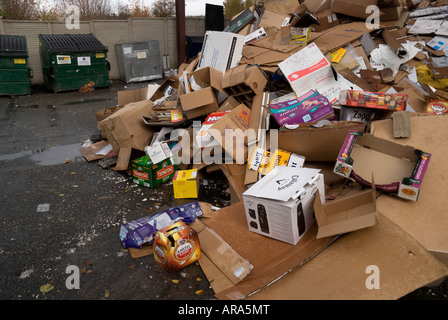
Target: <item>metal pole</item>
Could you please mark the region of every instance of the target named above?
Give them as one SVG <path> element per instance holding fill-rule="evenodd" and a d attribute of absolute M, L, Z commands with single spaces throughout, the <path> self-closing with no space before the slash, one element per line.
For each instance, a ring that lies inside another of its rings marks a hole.
<path fill-rule="evenodd" d="M 176 27 L 177 43 L 178 63 L 179 67 L 185 60 L 186 55 L 185 42 L 186 41 L 185 36 L 185 0 L 176 0 Z"/>

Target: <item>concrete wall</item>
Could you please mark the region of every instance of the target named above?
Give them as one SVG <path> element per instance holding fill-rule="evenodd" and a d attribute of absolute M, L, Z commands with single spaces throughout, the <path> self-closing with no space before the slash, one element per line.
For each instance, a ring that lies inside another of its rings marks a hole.
<path fill-rule="evenodd" d="M 169 54 L 171 67 L 177 69 L 177 53 L 176 22 L 175 18 L 134 18 L 126 20 L 101 20 L 85 22 L 80 22 L 80 29 L 67 29 L 65 22 L 45 22 L 4 20 L 0 18 L 0 34 L 9 35 L 26 36 L 29 55 L 29 66 L 33 71 L 32 84 L 43 84 L 43 80 L 39 52 L 39 45 L 38 34 L 67 34 L 90 33 L 94 34 L 104 45 L 108 47 L 108 57 L 111 67 L 109 75 L 111 79 L 119 79 L 119 73 L 115 50 L 115 44 L 127 43 L 151 40 L 158 40 L 160 47 L 160 55 Z M 187 18 L 185 23 L 186 27 L 185 32 L 187 36 L 203 36 L 205 31 L 205 18 Z"/>

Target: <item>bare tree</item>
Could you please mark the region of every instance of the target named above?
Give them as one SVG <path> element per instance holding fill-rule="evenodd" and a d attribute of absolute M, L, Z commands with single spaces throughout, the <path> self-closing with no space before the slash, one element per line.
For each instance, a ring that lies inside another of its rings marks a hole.
<path fill-rule="evenodd" d="M 156 17 L 164 17 L 162 18 L 170 17 L 174 17 L 176 12 L 175 5 L 175 0 L 158 0 L 154 2 L 152 7 L 151 10 L 152 15 Z"/>
<path fill-rule="evenodd" d="M 80 11 L 80 18 L 83 20 L 102 19 L 109 18 L 114 15 L 114 13 L 110 1 L 106 0 L 61 0 L 64 6 L 74 5 L 78 7 Z"/>
<path fill-rule="evenodd" d="M 231 18 L 252 6 L 254 4 L 254 0 L 224 0 L 223 3 L 224 9 L 224 13 L 225 17 L 231 19 Z"/>
<path fill-rule="evenodd" d="M 145 5 L 143 1 L 141 0 L 128 0 L 129 3 L 124 5 L 120 3 L 118 8 L 118 12 L 117 15 L 120 19 L 132 17 L 150 17 L 151 15 L 151 10 L 149 6 Z"/>
<path fill-rule="evenodd" d="M 31 20 L 36 19 L 38 8 L 38 1 L 32 0 L 0 0 L 0 16 L 6 19 L 17 20 Z"/>

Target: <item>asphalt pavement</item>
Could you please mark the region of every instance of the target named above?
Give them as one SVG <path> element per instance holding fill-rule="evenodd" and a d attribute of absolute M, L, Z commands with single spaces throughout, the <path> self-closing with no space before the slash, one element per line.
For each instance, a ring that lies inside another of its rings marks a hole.
<path fill-rule="evenodd" d="M 127 174 L 109 169 L 102 169 L 96 162 L 87 162 L 78 151 L 85 141 L 99 134 L 96 124 L 96 113 L 100 108 L 115 106 L 117 102 L 117 91 L 144 86 L 148 83 L 125 84 L 117 80 L 111 87 L 98 89 L 91 93 L 69 92 L 56 93 L 48 92 L 43 87 L 34 87 L 31 95 L 12 97 L 0 97 L 0 186 L 1 190 L 0 241 L 0 300 L 215 300 L 213 290 L 197 262 L 171 274 L 156 264 L 152 255 L 134 259 L 128 250 L 124 249 L 119 238 L 119 231 L 122 224 L 160 211 L 178 204 L 172 195 L 172 183 L 168 182 L 156 188 L 152 189 L 135 185 Z M 217 172 L 206 177 L 207 183 L 201 185 L 199 200 L 206 201 L 218 206 L 230 205 L 230 196 L 226 180 L 222 173 Z M 403 299 L 447 299 L 448 286 L 447 281 L 435 287 L 419 289 Z"/>
<path fill-rule="evenodd" d="M 31 95 L 14 97 L 0 97 L 0 177 L 2 212 L 0 216 L 0 300 L 141 300 L 195 300 L 214 299 L 214 293 L 197 262 L 173 274 L 169 274 L 155 263 L 152 255 L 138 258 L 131 257 L 129 251 L 124 249 L 119 238 L 119 229 L 123 223 L 151 215 L 177 204 L 172 194 L 172 183 L 168 182 L 154 189 L 136 186 L 127 174 L 109 169 L 103 169 L 95 162 L 87 162 L 78 151 L 85 141 L 99 134 L 96 124 L 96 112 L 103 107 L 116 105 L 117 90 L 145 86 L 145 83 L 127 84 L 116 82 L 109 88 L 98 89 L 92 93 L 68 92 L 55 94 L 36 87 Z M 208 177 L 209 185 L 219 185 L 221 191 L 216 199 L 206 190 L 201 191 L 201 199 L 223 207 L 230 198 L 225 179 L 219 173 Z M 75 277 L 79 273 L 79 284 L 76 288 Z"/>

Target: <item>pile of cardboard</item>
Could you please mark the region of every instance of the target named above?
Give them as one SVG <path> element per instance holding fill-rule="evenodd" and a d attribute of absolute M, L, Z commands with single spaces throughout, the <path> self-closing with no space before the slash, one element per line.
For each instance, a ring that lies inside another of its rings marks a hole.
<path fill-rule="evenodd" d="M 218 299 L 396 299 L 420 287 L 442 278 L 448 274 L 448 216 L 444 193 L 447 186 L 444 162 L 448 155 L 446 134 L 448 97 L 446 28 L 448 13 L 444 1 L 358 0 L 320 0 L 290 1 L 269 0 L 260 2 L 233 18 L 226 31 L 206 31 L 201 53 L 196 58 L 181 65 L 176 76 L 170 76 L 160 87 L 119 92 L 117 109 L 97 123 L 103 137 L 111 143 L 117 155 L 116 170 L 128 170 L 131 162 L 145 154 L 171 159 L 177 166 L 174 170 L 222 171 L 228 179 L 233 203 L 215 213 L 204 214 L 191 225 L 197 231 L 203 252 L 199 262 Z M 161 111 L 160 100 L 170 114 L 161 120 L 154 117 L 155 104 Z M 371 270 L 381 271 L 374 285 L 368 285 Z M 168 92 L 175 92 L 176 96 L 163 99 Z"/>

